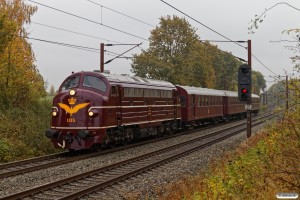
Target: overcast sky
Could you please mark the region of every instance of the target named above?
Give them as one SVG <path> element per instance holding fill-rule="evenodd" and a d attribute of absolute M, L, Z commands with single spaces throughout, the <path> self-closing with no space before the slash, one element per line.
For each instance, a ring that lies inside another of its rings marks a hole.
<path fill-rule="evenodd" d="M 28 1 L 26 3 L 38 6 L 38 11 L 32 18 L 32 23 L 28 28 L 31 37 L 51 41 L 99 49 L 101 43 L 119 43 L 134 44 L 143 43 L 141 48 L 136 48 L 125 55 L 129 56 L 148 48 L 148 39 L 150 35 L 150 31 L 158 25 L 160 16 L 175 15 L 182 17 L 185 16 L 159 0 L 42 0 L 35 1 L 73 14 L 92 21 L 80 19 Z M 267 12 L 266 17 L 254 34 L 249 34 L 248 28 L 251 21 L 255 19 L 255 15 L 259 15 L 280 1 L 270 0 L 228 0 L 224 1 L 218 0 L 164 0 L 207 26 L 232 40 L 252 40 L 252 53 L 265 65 L 269 68 L 272 72 L 253 58 L 252 65 L 253 69 L 262 73 L 267 81 L 273 80 L 268 76 L 285 75 L 284 69 L 292 73 L 293 65 L 290 58 L 295 53 L 284 47 L 295 43 L 278 43 L 270 42 L 285 39 L 293 40 L 292 36 L 281 33 L 288 29 L 300 28 L 299 22 L 300 12 L 285 5 L 280 5 Z M 85 51 L 38 41 L 31 40 L 36 58 L 36 63 L 40 72 L 46 81 L 57 89 L 62 81 L 72 72 L 83 71 L 99 70 L 100 56 L 98 52 Z M 119 58 L 104 66 L 114 74 L 131 74 L 131 59 Z M 201 25 L 185 17 L 196 30 L 200 38 L 204 40 L 225 40 L 225 39 Z M 222 50 L 230 52 L 236 56 L 247 60 L 247 51 L 234 43 L 214 43 Z M 105 48 L 108 52 L 121 53 L 131 48 L 133 46 L 114 46 Z M 300 9 L 300 1 L 292 0 L 286 2 Z M 45 26 L 50 26 L 86 35 L 77 34 L 52 28 Z M 105 54 L 105 61 L 115 57 Z M 124 32 L 114 30 L 105 26 L 109 26 Z M 116 12 L 124 14 L 133 18 L 122 15 Z M 268 85 L 273 84 L 268 81 Z"/>

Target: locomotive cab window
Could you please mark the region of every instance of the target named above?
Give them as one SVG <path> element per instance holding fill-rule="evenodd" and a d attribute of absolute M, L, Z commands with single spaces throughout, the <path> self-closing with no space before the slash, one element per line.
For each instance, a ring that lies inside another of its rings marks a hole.
<path fill-rule="evenodd" d="M 94 89 L 98 90 L 102 92 L 106 92 L 107 88 L 106 84 L 99 78 L 94 76 L 84 76 L 83 85 L 85 87 L 93 88 Z"/>
<path fill-rule="evenodd" d="M 60 91 L 64 91 L 72 88 L 78 87 L 79 82 L 80 78 L 80 76 L 76 76 L 68 78 L 68 79 L 62 84 L 61 89 Z"/>

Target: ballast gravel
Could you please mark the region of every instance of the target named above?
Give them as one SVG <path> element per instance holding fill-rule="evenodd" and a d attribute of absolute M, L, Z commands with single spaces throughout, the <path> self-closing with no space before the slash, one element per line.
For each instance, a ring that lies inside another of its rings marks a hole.
<path fill-rule="evenodd" d="M 133 197 L 139 199 L 156 199 L 156 190 L 166 183 L 174 182 L 188 175 L 192 175 L 205 170 L 211 160 L 221 156 L 225 152 L 236 147 L 239 144 L 246 139 L 246 133 L 244 132 L 230 138 L 215 145 L 168 163 L 161 167 L 155 168 L 144 174 L 129 179 L 122 183 L 118 184 L 111 188 L 91 194 L 81 199 L 125 199 Z M 12 177 L 6 178 L 0 180 L 0 199 L 10 194 L 23 191 L 41 185 L 93 170 L 97 168 L 105 166 L 150 152 L 176 144 L 196 137 L 200 134 L 206 134 L 233 125 L 233 123 L 213 128 L 203 131 L 184 135 L 145 145 L 124 150 L 79 161 L 24 174 Z M 253 133 L 263 127 L 263 125 L 253 129 Z"/>

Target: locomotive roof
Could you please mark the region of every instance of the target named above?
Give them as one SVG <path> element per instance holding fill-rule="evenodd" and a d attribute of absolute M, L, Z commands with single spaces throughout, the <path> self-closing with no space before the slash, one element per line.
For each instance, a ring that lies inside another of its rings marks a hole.
<path fill-rule="evenodd" d="M 142 85 L 147 85 L 162 86 L 170 88 L 174 88 L 175 87 L 172 83 L 165 81 L 142 78 L 137 76 L 132 77 L 128 76 L 113 74 L 108 74 L 102 73 L 102 75 L 106 77 L 109 81 L 110 82 L 127 83 L 132 83 Z"/>
<path fill-rule="evenodd" d="M 185 86 L 175 85 L 187 91 L 188 94 L 206 95 L 211 96 L 224 96 L 224 91 L 220 90 L 211 89 L 198 87 Z"/>

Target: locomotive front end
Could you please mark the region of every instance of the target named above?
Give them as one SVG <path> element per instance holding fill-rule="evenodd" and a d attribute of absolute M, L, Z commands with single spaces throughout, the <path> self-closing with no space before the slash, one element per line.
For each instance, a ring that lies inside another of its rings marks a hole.
<path fill-rule="evenodd" d="M 45 131 L 46 136 L 51 139 L 52 142 L 55 147 L 72 150 L 91 149 L 94 144 L 100 144 L 105 134 L 105 130 L 101 129 L 102 123 L 102 108 L 103 102 L 107 100 L 106 94 L 108 91 L 107 84 L 100 75 L 99 73 L 87 72 L 74 73 L 66 79 L 60 87 L 59 92 L 54 98 L 53 100 L 51 128 Z"/>

